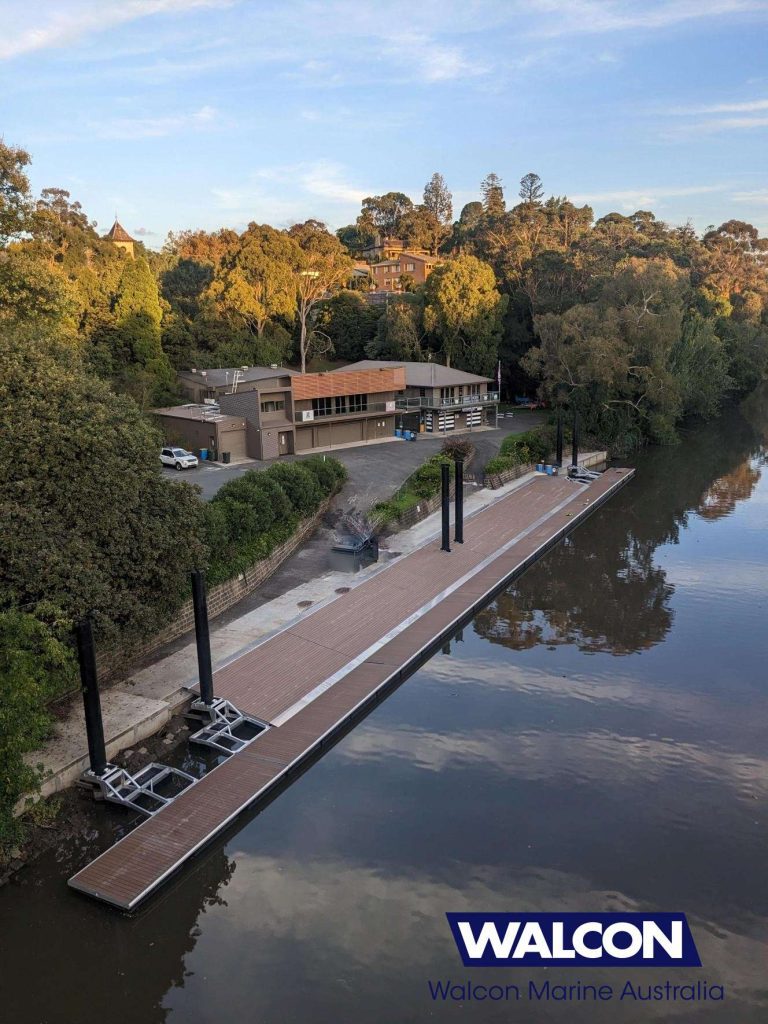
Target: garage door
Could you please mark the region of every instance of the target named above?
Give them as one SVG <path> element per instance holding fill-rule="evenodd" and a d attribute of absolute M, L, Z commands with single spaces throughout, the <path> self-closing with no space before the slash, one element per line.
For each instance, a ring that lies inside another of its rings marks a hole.
<path fill-rule="evenodd" d="M 229 451 L 232 462 L 233 461 L 247 458 L 246 449 L 246 433 L 245 429 L 239 429 L 220 433 L 220 440 L 222 447 L 222 451 Z"/>

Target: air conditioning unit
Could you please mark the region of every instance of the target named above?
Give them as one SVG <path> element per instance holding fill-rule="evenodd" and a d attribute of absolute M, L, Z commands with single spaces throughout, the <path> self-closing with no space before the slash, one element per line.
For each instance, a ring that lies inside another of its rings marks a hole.
<path fill-rule="evenodd" d="M 301 413 L 301 417 L 303 422 L 312 421 L 314 418 L 314 410 L 303 410 Z"/>

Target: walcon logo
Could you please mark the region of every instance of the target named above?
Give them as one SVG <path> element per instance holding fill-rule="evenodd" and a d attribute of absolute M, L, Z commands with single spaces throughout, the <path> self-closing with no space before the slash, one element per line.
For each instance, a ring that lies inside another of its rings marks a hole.
<path fill-rule="evenodd" d="M 488 913 L 447 913 L 447 917 L 464 966 L 668 966 L 702 966 L 685 914 L 672 913 L 562 913 Z"/>

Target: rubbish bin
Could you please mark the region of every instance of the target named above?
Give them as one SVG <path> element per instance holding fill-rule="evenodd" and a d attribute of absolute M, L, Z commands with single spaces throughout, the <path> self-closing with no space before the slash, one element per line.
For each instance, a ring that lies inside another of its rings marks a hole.
<path fill-rule="evenodd" d="M 200 461 L 204 461 L 208 459 L 208 449 L 206 448 L 201 448 L 200 451 Z"/>
<path fill-rule="evenodd" d="M 231 452 L 223 452 L 221 457 L 221 461 L 225 464 L 229 464 L 231 459 Z"/>

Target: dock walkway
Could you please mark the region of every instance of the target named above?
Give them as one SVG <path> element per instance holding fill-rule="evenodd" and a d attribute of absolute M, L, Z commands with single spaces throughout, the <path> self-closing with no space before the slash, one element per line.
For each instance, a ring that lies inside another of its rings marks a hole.
<path fill-rule="evenodd" d="M 225 664 L 214 675 L 215 692 L 249 714 L 271 724 L 268 729 L 71 878 L 71 887 L 123 909 L 132 909 L 247 808 L 259 800 L 390 687 L 407 676 L 440 641 L 632 477 L 634 470 L 612 469 L 587 486 L 559 477 L 535 476 L 464 521 L 465 544 L 453 544 L 451 553 L 440 551 L 440 536 L 378 570 L 349 592 L 319 606 Z"/>

